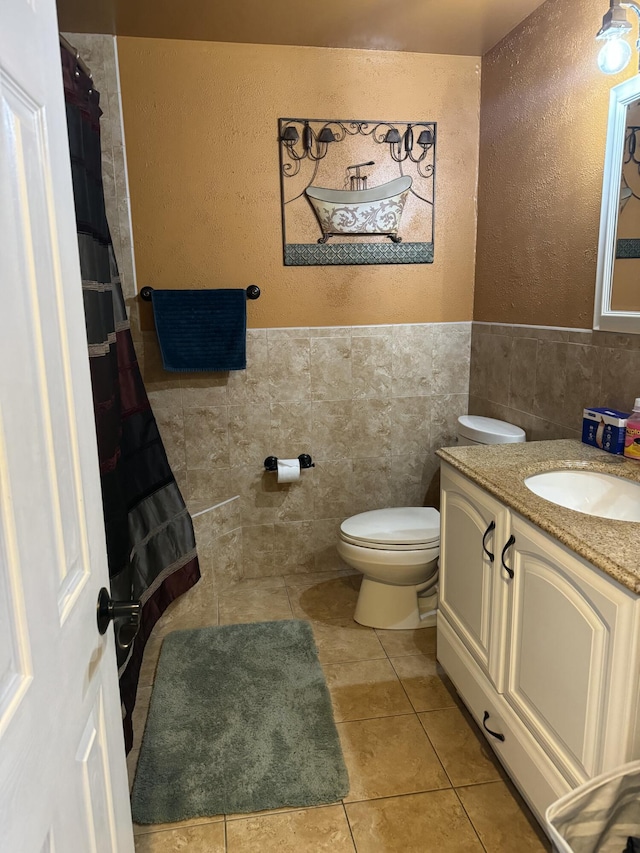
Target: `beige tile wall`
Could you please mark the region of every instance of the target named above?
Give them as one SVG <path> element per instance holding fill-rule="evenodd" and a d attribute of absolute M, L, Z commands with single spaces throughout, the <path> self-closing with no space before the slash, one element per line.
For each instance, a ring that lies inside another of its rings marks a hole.
<path fill-rule="evenodd" d="M 472 330 L 470 387 L 470 412 L 506 420 L 525 429 L 529 441 L 570 437 L 581 438 L 582 410 L 588 406 L 606 406 L 630 412 L 635 397 L 640 394 L 640 336 L 587 330 L 474 322 Z"/>
<path fill-rule="evenodd" d="M 249 329 L 246 371 L 217 374 L 168 374 L 162 369 L 155 334 L 143 333 L 145 382 L 175 475 L 192 510 L 224 504 L 225 519 L 217 519 L 221 506 L 195 519 L 198 544 L 211 543 L 217 530 L 225 539 L 214 546 L 216 571 L 227 577 L 256 577 L 333 569 L 340 565 L 335 549 L 339 523 L 348 515 L 385 506 L 422 504 L 431 486 L 430 498 L 437 494 L 435 449 L 454 441 L 457 417 L 467 411 L 471 323 L 332 328 Z M 266 456 L 294 457 L 310 452 L 316 467 L 302 472 L 299 483 L 278 485 L 274 474 L 263 470 Z M 239 565 L 229 556 L 236 549 Z"/>

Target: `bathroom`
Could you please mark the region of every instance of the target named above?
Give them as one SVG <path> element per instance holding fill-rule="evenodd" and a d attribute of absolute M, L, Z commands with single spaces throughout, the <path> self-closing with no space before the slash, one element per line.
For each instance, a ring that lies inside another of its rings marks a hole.
<path fill-rule="evenodd" d="M 148 663 L 139 691 L 137 729 L 143 722 L 162 636 L 173 628 L 302 616 L 324 625 L 326 647 L 354 641 L 351 617 L 358 591 L 335 550 L 342 519 L 370 509 L 438 502 L 438 448 L 455 443 L 458 416 L 467 412 L 499 418 L 523 427 L 529 440 L 578 437 L 585 404 L 628 409 L 638 392 L 632 381 L 640 362 L 635 336 L 591 331 L 609 89 L 633 73 L 633 68 L 609 78 L 597 70 L 595 37 L 607 4 L 599 0 L 546 0 L 483 56 L 318 47 L 198 39 L 198 25 L 159 16 L 144 29 L 131 11 L 115 43 L 108 29 L 59 0 L 60 26 L 90 67 L 101 95 L 105 194 L 111 229 L 143 377 L 176 479 L 192 513 L 204 581 L 172 605 L 147 649 Z M 287 115 L 420 118 L 438 123 L 437 197 L 434 264 L 296 268 L 283 266 L 276 119 Z M 247 371 L 225 374 L 168 374 L 162 369 L 150 307 L 136 296 L 141 287 L 244 287 L 259 284 L 262 296 L 248 305 Z M 424 677 L 414 666 L 432 654 L 421 637 L 378 638 L 355 658 L 333 656 L 336 684 L 348 694 L 348 680 L 365 678 L 352 664 L 363 659 L 383 692 Z M 547 849 L 524 806 L 485 754 L 478 752 L 477 777 L 460 781 L 460 788 L 489 786 L 522 834 L 522 849 Z M 219 824 L 137 834 L 139 851 L 225 850 Z M 337 832 L 333 850 L 411 849 L 408 842 L 382 848 L 366 835 L 377 818 L 358 805 L 360 828 L 316 824 L 316 832 Z M 315 464 L 290 488 L 279 487 L 263 467 L 266 455 L 288 457 L 310 452 Z M 226 830 L 228 849 L 269 849 L 250 820 Z M 508 825 L 481 835 L 485 850 L 507 850 Z M 281 818 L 272 847 L 304 828 Z M 379 797 L 425 796 L 426 786 Z M 296 849 L 323 849 L 313 835 Z M 393 700 L 379 719 L 404 712 Z M 462 850 L 466 828 L 452 847 Z M 344 724 L 356 728 L 357 711 Z M 234 832 L 245 846 L 231 847 Z M 476 813 L 490 807 L 479 798 Z"/>
<path fill-rule="evenodd" d="M 232 578 L 334 569 L 336 532 L 341 518 L 376 507 L 421 503 L 428 489 L 437 496 L 435 449 L 452 442 L 460 413 L 496 416 L 525 428 L 529 440 L 579 435 L 582 407 L 592 401 L 624 409 L 632 403 L 635 356 L 627 338 L 591 333 L 596 257 L 608 94 L 612 81 L 594 67 L 590 34 L 602 11 L 597 1 L 578 11 L 565 3 L 546 4 L 482 60 L 482 91 L 478 57 L 204 42 L 163 38 L 117 38 L 129 185 L 123 177 L 121 142 L 112 142 L 113 176 L 105 175 L 106 193 L 121 215 L 112 228 L 139 360 L 174 473 L 188 502 L 198 510 L 220 506 L 196 520 L 206 536 L 218 536 L 216 573 Z M 439 122 L 435 264 L 292 268 L 282 266 L 275 122 L 279 114 L 423 115 Z M 249 304 L 247 372 L 176 378 L 161 369 L 150 306 L 136 297 L 136 287 L 204 287 L 212 278 L 233 288 L 258 283 L 263 295 Z M 265 456 L 293 456 L 308 451 L 316 464 L 285 494 L 263 471 Z M 103 124 L 103 144 L 120 131 L 117 92 L 111 92 Z M 99 59 L 88 35 L 75 39 L 99 81 Z M 573 39 L 559 51 L 553 35 L 569 30 Z M 348 89 L 332 82 L 350 79 Z"/>

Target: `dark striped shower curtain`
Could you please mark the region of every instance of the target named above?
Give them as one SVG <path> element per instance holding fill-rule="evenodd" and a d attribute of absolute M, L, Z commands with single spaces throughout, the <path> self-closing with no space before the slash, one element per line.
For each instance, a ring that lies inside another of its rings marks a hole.
<path fill-rule="evenodd" d="M 92 87 L 92 82 L 77 65 L 74 56 L 61 49 L 84 302 L 97 437 L 108 558 L 112 599 L 143 601 L 141 629 L 129 651 L 117 650 L 126 747 L 129 752 L 133 738 L 131 719 L 144 647 L 153 627 L 167 606 L 196 583 L 200 576 L 192 523 L 169 465 L 137 363 L 106 217 L 102 180 L 99 116 L 99 95 Z"/>

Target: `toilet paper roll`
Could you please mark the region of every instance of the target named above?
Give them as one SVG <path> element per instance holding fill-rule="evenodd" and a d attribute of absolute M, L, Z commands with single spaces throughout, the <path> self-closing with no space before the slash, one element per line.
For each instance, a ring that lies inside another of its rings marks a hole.
<path fill-rule="evenodd" d="M 277 465 L 277 483 L 289 483 L 298 481 L 300 477 L 300 463 L 298 458 L 292 459 L 280 459 L 279 457 Z"/>

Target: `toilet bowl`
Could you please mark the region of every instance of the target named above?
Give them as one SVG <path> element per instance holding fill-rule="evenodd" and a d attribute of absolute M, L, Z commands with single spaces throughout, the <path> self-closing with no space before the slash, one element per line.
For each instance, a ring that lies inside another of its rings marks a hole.
<path fill-rule="evenodd" d="M 369 511 L 349 518 L 342 524 L 337 549 L 344 562 L 363 573 L 363 578 L 354 617 L 358 623 L 371 627 L 397 629 L 408 629 L 435 624 L 435 606 L 429 608 L 421 615 L 418 598 L 420 593 L 425 599 L 435 599 L 439 550 L 439 511 L 430 507 L 402 507 Z"/>
<path fill-rule="evenodd" d="M 370 627 L 396 630 L 421 628 L 435 625 L 438 598 L 437 591 L 440 532 L 440 514 L 434 507 L 395 507 L 364 512 L 347 519 L 341 525 L 337 550 L 343 561 L 364 574 L 354 616 L 356 622 Z M 458 418 L 458 441 L 460 445 L 513 443 L 527 440 L 524 431 L 514 425 L 491 418 L 465 415 Z"/>

